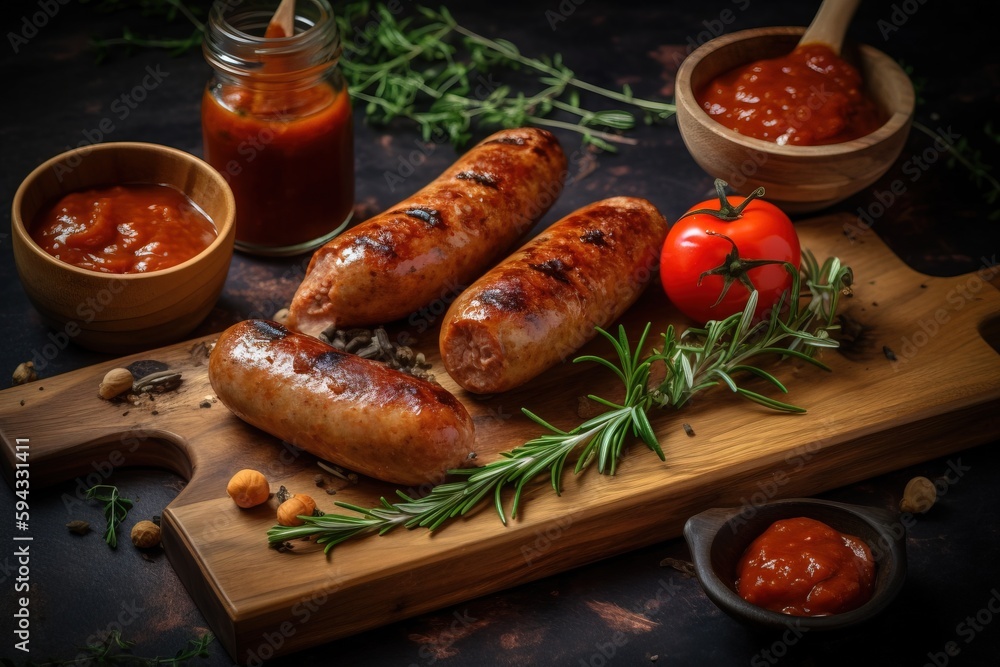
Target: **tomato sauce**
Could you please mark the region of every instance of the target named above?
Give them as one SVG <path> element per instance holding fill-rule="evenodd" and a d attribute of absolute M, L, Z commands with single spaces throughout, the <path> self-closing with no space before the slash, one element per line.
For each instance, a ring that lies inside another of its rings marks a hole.
<path fill-rule="evenodd" d="M 871 550 L 864 541 L 854 536 L 843 534 L 822 522 L 804 517 L 777 521 L 751 543 L 739 561 L 737 591 L 745 600 L 763 608 L 795 616 L 822 616 L 846 612 L 861 606 L 871 597 L 875 580 L 875 566 Z"/>
<path fill-rule="evenodd" d="M 44 212 L 33 225 L 31 236 L 40 247 L 61 261 L 84 269 L 115 274 L 142 273 L 165 269 L 179 264 L 197 255 L 215 240 L 218 232 L 214 224 L 185 194 L 170 186 L 150 184 L 129 184 L 70 193 Z"/>
<path fill-rule="evenodd" d="M 719 123 L 744 135 L 782 145 L 810 146 L 840 143 L 867 135 L 879 128 L 888 118 L 865 93 L 861 76 L 857 69 L 822 44 L 808 44 L 797 48 L 786 56 L 757 61 L 719 76 L 695 94 L 700 106 Z"/>
<path fill-rule="evenodd" d="M 237 202 L 236 242 L 238 246 L 247 249 L 292 248 L 327 236 L 349 218 L 354 205 L 354 166 L 352 112 L 349 94 L 344 90 L 339 91 L 324 82 L 299 90 L 259 91 L 248 87 L 222 84 L 219 90 L 207 90 L 203 98 L 202 117 L 205 158 L 228 180 Z"/>

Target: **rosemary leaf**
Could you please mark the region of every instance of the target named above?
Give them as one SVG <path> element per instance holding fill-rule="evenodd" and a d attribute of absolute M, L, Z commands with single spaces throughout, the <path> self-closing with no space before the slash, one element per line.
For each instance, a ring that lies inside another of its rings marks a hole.
<path fill-rule="evenodd" d="M 106 529 L 104 535 L 105 540 L 112 549 L 117 548 L 117 529 L 127 516 L 128 512 L 134 505 L 133 501 L 120 495 L 117 487 L 109 485 L 96 485 L 86 491 L 86 498 L 97 500 L 104 503 L 104 512 L 106 520 Z"/>

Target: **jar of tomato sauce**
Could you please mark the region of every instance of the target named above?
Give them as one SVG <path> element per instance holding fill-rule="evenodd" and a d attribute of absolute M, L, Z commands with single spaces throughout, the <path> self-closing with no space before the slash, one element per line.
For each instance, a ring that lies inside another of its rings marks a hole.
<path fill-rule="evenodd" d="M 350 221 L 354 203 L 354 155 L 351 101 L 338 61 L 341 51 L 340 37 L 328 0 L 298 0 L 293 35 L 267 28 L 278 4 L 277 0 L 217 0 L 211 11 L 203 50 L 214 72 L 201 99 L 204 158 L 228 180 L 237 202 L 235 248 L 248 253 L 264 255 L 291 255 L 314 250 L 341 231 Z"/>

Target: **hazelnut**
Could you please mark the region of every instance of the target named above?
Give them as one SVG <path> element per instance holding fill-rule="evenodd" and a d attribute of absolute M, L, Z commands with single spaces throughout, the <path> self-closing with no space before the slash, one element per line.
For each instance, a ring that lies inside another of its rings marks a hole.
<path fill-rule="evenodd" d="M 298 526 L 304 523 L 298 516 L 311 516 L 316 509 L 316 503 L 310 496 L 302 494 L 298 494 L 291 497 L 280 505 L 277 510 L 277 519 L 279 524 L 285 526 Z"/>
<path fill-rule="evenodd" d="M 161 530 L 159 526 L 152 521 L 148 520 L 142 520 L 135 524 L 131 531 L 131 541 L 137 548 L 146 549 L 152 548 L 158 546 L 160 542 Z"/>
<path fill-rule="evenodd" d="M 905 487 L 903 497 L 900 503 L 900 510 L 904 512 L 915 513 L 925 513 L 933 506 L 936 501 L 936 488 L 932 481 L 925 477 L 919 476 L 911 479 Z"/>
<path fill-rule="evenodd" d="M 124 393 L 132 388 L 134 380 L 132 373 L 128 369 L 122 368 L 115 368 L 108 372 L 99 386 L 98 392 L 101 397 L 107 401 Z"/>
<path fill-rule="evenodd" d="M 27 361 L 18 365 L 12 375 L 12 381 L 13 385 L 19 385 L 28 383 L 36 380 L 38 376 L 32 361 Z"/>
<path fill-rule="evenodd" d="M 254 507 L 267 501 L 270 495 L 269 484 L 265 476 L 257 470 L 249 469 L 243 469 L 236 473 L 230 480 L 227 486 L 227 493 L 239 507 L 246 508 Z"/>
<path fill-rule="evenodd" d="M 75 520 L 66 524 L 67 529 L 72 533 L 79 535 L 86 535 L 90 530 L 90 526 L 88 522 L 80 520 Z"/>

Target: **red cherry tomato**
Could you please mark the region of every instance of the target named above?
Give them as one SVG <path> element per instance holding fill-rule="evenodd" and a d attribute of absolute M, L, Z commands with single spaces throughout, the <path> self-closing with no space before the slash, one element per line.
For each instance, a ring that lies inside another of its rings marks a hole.
<path fill-rule="evenodd" d="M 692 207 L 670 229 L 662 249 L 660 272 L 662 285 L 670 301 L 684 314 L 702 325 L 710 320 L 720 320 L 744 310 L 752 289 L 759 291 L 755 319 L 768 316 L 773 306 L 791 286 L 792 278 L 783 265 L 786 261 L 798 269 L 802 257 L 798 235 L 789 217 L 775 205 L 759 199 L 764 189 L 759 189 L 734 208 L 725 197 L 725 181 L 716 180 L 719 199 L 704 201 Z"/>

